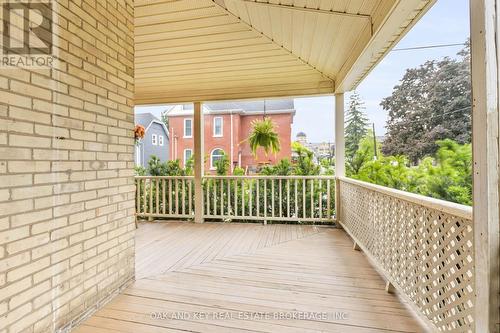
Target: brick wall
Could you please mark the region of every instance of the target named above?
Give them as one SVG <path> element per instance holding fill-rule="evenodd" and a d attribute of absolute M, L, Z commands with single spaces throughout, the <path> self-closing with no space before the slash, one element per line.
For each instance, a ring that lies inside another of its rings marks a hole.
<path fill-rule="evenodd" d="M 0 69 L 0 333 L 57 331 L 82 314 L 95 308 L 97 304 L 134 277 L 134 247 L 133 120 L 133 0 L 58 0 L 55 5 L 54 30 L 55 55 L 59 58 L 52 70 Z"/>
<path fill-rule="evenodd" d="M 252 121 L 257 120 L 262 120 L 263 115 L 245 115 L 235 114 L 232 116 L 233 132 L 231 136 L 231 114 L 209 114 L 204 116 L 204 130 L 205 172 L 212 175 L 215 171 L 210 169 L 210 154 L 215 149 L 222 149 L 227 154 L 234 166 L 238 165 L 240 151 L 241 153 L 241 164 L 243 168 L 250 167 L 254 167 L 260 164 L 275 164 L 285 158 L 291 159 L 291 127 L 294 115 L 293 113 L 280 113 L 267 115 L 273 122 L 280 139 L 281 150 L 276 155 L 272 153 L 266 154 L 262 148 L 258 149 L 256 158 L 252 153 L 248 142 L 246 141 L 252 130 Z M 193 119 L 192 115 L 180 116 L 169 116 L 170 140 L 170 144 L 167 148 L 173 151 L 170 154 L 170 159 L 179 159 L 182 165 L 184 165 L 184 149 L 193 149 L 194 142 L 193 138 L 184 138 L 184 119 L 188 118 Z M 223 135 L 220 137 L 214 137 L 213 132 L 213 124 L 215 116 L 223 118 Z M 231 147 L 231 138 L 233 142 Z"/>

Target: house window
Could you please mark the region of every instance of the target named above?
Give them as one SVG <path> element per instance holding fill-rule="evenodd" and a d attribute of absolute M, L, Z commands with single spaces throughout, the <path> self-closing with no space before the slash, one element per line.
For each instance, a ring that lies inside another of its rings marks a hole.
<path fill-rule="evenodd" d="M 159 136 L 159 144 L 160 146 L 164 146 L 164 136 L 160 135 Z"/>
<path fill-rule="evenodd" d="M 156 134 L 152 134 L 152 145 L 158 145 L 158 139 Z"/>
<path fill-rule="evenodd" d="M 192 156 L 192 149 L 185 149 L 184 152 L 184 166 L 185 166 L 187 162 Z"/>
<path fill-rule="evenodd" d="M 184 119 L 184 137 L 187 138 L 191 138 L 192 136 L 192 119 Z"/>
<path fill-rule="evenodd" d="M 213 136 L 216 137 L 222 137 L 223 135 L 223 118 L 221 117 L 215 117 L 213 121 Z"/>
<path fill-rule="evenodd" d="M 215 169 L 215 165 L 216 161 L 217 161 L 223 158 L 225 153 L 224 152 L 222 149 L 214 149 L 211 154 L 211 169 Z"/>

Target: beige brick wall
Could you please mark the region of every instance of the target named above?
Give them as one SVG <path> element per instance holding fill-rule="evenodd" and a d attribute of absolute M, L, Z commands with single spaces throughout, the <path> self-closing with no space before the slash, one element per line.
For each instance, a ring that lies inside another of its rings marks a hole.
<path fill-rule="evenodd" d="M 134 277 L 134 196 L 133 173 L 133 0 L 58 0 L 55 4 L 54 31 L 55 54 L 59 59 L 52 69 L 0 69 L 0 333 L 57 331 L 91 310 Z"/>

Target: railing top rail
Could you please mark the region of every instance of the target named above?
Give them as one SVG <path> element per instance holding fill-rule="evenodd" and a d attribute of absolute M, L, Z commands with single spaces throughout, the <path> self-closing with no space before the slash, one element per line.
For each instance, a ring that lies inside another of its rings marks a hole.
<path fill-rule="evenodd" d="M 384 194 L 391 196 L 416 204 L 433 209 L 452 215 L 467 219 L 472 220 L 472 207 L 442 200 L 428 197 L 421 195 L 403 191 L 390 188 L 362 181 L 344 177 L 338 177 L 340 181 L 356 185 Z"/>
<path fill-rule="evenodd" d="M 202 177 L 204 178 L 213 179 L 327 179 L 334 180 L 335 176 L 322 175 L 314 176 L 304 176 L 298 175 L 288 176 L 272 175 L 268 176 L 262 175 L 238 176 L 231 175 L 229 176 L 220 176 L 210 175 L 206 175 Z"/>
<path fill-rule="evenodd" d="M 204 174 L 203 178 L 214 179 L 325 179 L 336 180 L 335 176 L 322 175 L 312 176 L 303 176 L 299 175 L 287 176 L 272 175 L 268 176 L 260 175 L 242 176 L 226 175 L 228 176 L 205 175 Z M 194 179 L 194 176 L 135 176 L 136 179 Z"/>
<path fill-rule="evenodd" d="M 135 176 L 135 179 L 194 179 L 194 176 Z"/>

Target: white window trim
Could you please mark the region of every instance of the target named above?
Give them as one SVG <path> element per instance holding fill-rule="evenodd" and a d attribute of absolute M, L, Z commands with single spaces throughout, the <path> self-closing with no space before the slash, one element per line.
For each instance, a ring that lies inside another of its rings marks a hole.
<path fill-rule="evenodd" d="M 184 165 L 185 167 L 188 160 L 187 156 L 186 156 L 188 151 L 192 152 L 191 153 L 191 156 L 190 157 L 194 156 L 193 155 L 193 150 L 188 148 L 189 149 L 184 149 Z"/>
<path fill-rule="evenodd" d="M 151 138 L 152 145 L 157 146 L 158 144 L 158 139 L 157 134 L 152 134 L 152 140 Z"/>
<path fill-rule="evenodd" d="M 213 120 L 213 137 L 223 137 L 223 117 L 214 117 Z M 220 134 L 216 134 L 216 119 L 220 119 L 221 123 L 221 132 Z"/>
<path fill-rule="evenodd" d="M 213 163 L 213 154 L 216 150 L 220 150 L 224 153 L 225 153 L 223 149 L 221 148 L 215 148 L 211 151 L 210 156 L 210 170 L 214 170 L 216 169 Z"/>
<path fill-rule="evenodd" d="M 183 137 L 186 138 L 192 138 L 193 136 L 193 118 L 185 118 L 184 120 Z M 189 121 L 191 122 L 191 135 L 186 135 L 186 122 Z"/>
<path fill-rule="evenodd" d="M 160 146 L 164 146 L 164 137 L 163 135 L 159 135 L 158 138 L 159 147 Z"/>

